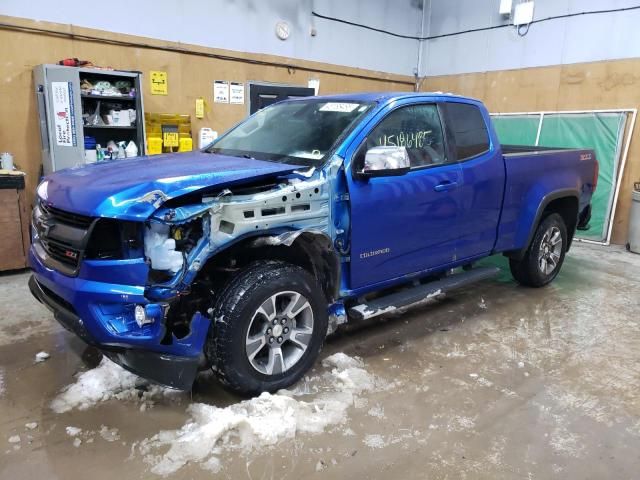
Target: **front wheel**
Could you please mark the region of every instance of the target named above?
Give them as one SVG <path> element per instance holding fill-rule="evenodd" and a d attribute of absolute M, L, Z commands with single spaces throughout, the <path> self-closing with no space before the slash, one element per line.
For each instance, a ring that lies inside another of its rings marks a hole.
<path fill-rule="evenodd" d="M 509 263 L 513 277 L 522 285 L 533 287 L 541 287 L 551 282 L 557 275 L 563 263 L 568 243 L 567 229 L 563 219 L 559 214 L 554 213 L 546 217 L 538 226 L 532 241 L 523 258 L 519 260 L 510 259 Z"/>
<path fill-rule="evenodd" d="M 314 278 L 302 268 L 282 262 L 257 262 L 230 281 L 217 300 L 213 313 L 213 323 L 208 340 L 207 355 L 221 381 L 235 392 L 247 395 L 257 394 L 264 391 L 272 392 L 292 385 L 312 366 L 320 351 L 327 331 L 328 320 L 326 302 L 320 288 Z"/>

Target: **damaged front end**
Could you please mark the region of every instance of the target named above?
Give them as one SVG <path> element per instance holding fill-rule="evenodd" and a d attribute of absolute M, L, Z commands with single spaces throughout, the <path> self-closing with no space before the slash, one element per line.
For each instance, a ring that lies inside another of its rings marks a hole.
<path fill-rule="evenodd" d="M 259 258 L 269 259 L 287 250 L 308 258 L 309 267 L 327 293 L 331 322 L 330 332 L 334 330 L 336 325 L 345 321 L 344 308 L 332 303 L 337 297 L 340 266 L 339 255 L 334 249 L 334 244 L 345 246 L 348 216 L 334 208 L 331 198 L 336 195 L 335 186 L 342 183 L 333 181 L 341 167 L 341 159 L 337 157 L 327 170 L 300 172 L 262 182 L 193 195 L 167 202 L 144 223 L 144 253 L 150 267 L 144 295 L 154 305 L 165 306 L 164 333 L 161 344 L 169 347 L 182 345 L 186 342 L 202 348 L 209 332 L 210 315 L 217 294 L 231 276 L 245 265 Z"/>
<path fill-rule="evenodd" d="M 136 221 L 136 215 L 105 218 L 76 215 L 72 218 L 55 219 L 38 207 L 34 211 L 34 242 L 29 256 L 34 275 L 30 285 L 33 295 L 53 311 L 61 324 L 126 368 L 152 380 L 180 389 L 190 388 L 198 370 L 208 366 L 205 350 L 211 323 L 210 313 L 217 295 L 231 276 L 253 260 L 277 258 L 301 264 L 315 275 L 326 294 L 333 328 L 345 320 L 344 309 L 337 301 L 339 287 L 340 257 L 346 253 L 349 215 L 343 203 L 334 201 L 346 194 L 341 174 L 342 158 L 335 157 L 324 169 L 278 173 L 224 186 L 198 188 L 172 198 L 150 190 L 151 194 L 138 196 L 137 205 L 153 206 L 154 213 Z M 46 249 L 54 245 L 55 236 L 64 233 L 78 239 L 74 271 L 51 264 L 52 258 Z M 47 203 L 45 190 L 38 196 Z"/>

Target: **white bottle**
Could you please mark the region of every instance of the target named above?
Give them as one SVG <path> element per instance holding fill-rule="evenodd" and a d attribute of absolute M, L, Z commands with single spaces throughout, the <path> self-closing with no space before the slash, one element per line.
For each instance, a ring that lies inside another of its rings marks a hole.
<path fill-rule="evenodd" d="M 10 170 L 10 171 L 14 169 L 13 161 L 13 157 L 11 153 L 7 152 L 4 152 L 0 154 L 1 166 L 1 168 L 6 170 Z"/>
<path fill-rule="evenodd" d="M 126 145 L 126 141 L 121 141 L 117 143 L 118 147 L 118 151 L 117 158 L 119 159 L 123 159 L 126 157 L 125 150 Z"/>
<path fill-rule="evenodd" d="M 131 140 L 127 146 L 126 146 L 125 150 L 125 154 L 127 158 L 136 157 L 138 156 L 138 149 L 136 144 L 132 141 Z"/>

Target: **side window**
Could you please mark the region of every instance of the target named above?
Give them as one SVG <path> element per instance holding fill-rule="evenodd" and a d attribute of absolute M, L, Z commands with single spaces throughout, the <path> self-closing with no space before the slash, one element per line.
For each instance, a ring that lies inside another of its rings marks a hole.
<path fill-rule="evenodd" d="M 412 168 L 444 163 L 446 159 L 443 132 L 437 107 L 432 104 L 422 104 L 399 108 L 391 113 L 380 122 L 367 137 L 366 150 L 378 146 L 401 146 L 406 147 L 411 163 Z"/>
<path fill-rule="evenodd" d="M 489 139 L 487 129 L 482 115 L 479 109 L 474 105 L 450 102 L 445 104 L 445 108 L 447 113 L 447 124 L 452 137 L 453 149 L 456 151 L 458 162 L 485 152 L 489 150 Z"/>

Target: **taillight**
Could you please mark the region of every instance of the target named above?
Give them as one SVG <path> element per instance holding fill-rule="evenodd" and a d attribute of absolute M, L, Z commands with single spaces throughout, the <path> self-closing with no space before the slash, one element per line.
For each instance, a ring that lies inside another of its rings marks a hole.
<path fill-rule="evenodd" d="M 592 183 L 592 191 L 595 191 L 596 188 L 598 183 L 599 171 L 599 164 L 596 158 L 595 162 L 594 175 Z"/>

